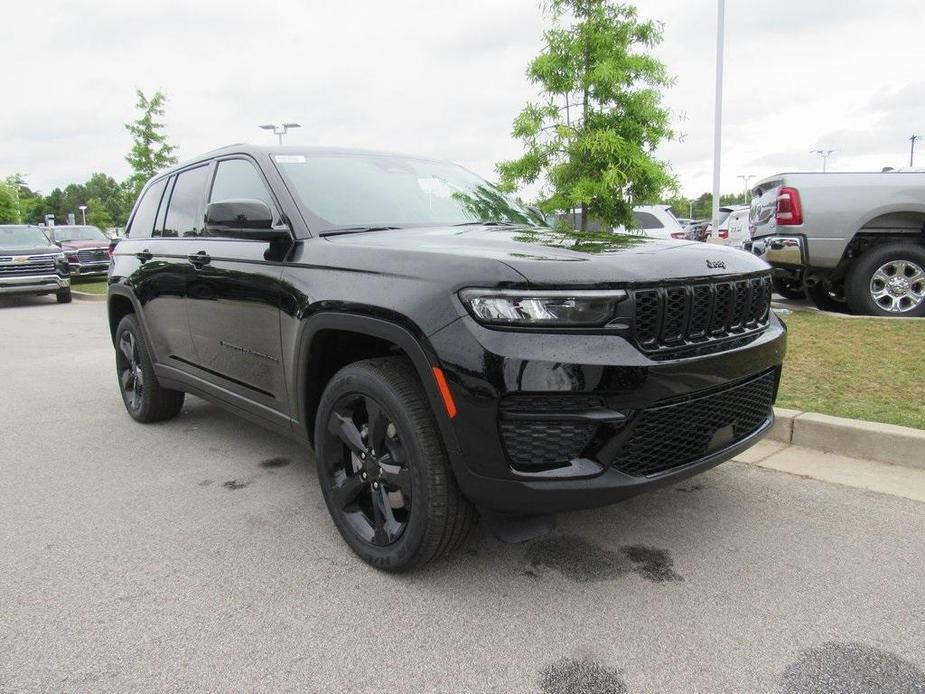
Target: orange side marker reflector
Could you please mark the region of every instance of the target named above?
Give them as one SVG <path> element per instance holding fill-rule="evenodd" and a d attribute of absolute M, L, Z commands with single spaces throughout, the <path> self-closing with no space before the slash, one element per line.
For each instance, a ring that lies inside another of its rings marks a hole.
<path fill-rule="evenodd" d="M 432 367 L 433 374 L 444 403 L 448 415 L 451 419 L 456 416 L 457 410 L 443 372 L 439 367 Z"/>

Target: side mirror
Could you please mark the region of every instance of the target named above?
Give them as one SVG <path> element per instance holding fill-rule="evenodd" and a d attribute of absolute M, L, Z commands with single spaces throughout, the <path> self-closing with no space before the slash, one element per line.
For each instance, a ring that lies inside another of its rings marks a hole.
<path fill-rule="evenodd" d="M 208 204 L 205 221 L 206 232 L 212 235 L 255 240 L 271 241 L 290 237 L 287 229 L 273 229 L 273 213 L 265 202 L 255 199 L 228 199 Z"/>

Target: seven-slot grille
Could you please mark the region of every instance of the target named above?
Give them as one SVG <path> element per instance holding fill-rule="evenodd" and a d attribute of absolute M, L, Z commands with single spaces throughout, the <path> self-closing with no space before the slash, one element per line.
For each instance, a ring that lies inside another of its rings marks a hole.
<path fill-rule="evenodd" d="M 107 250 L 105 249 L 82 249 L 77 252 L 77 257 L 80 263 L 92 263 L 105 262 L 109 260 Z"/>
<path fill-rule="evenodd" d="M 53 255 L 39 255 L 35 256 L 28 256 L 26 262 L 14 260 L 23 256 L 6 256 L 0 257 L 0 276 L 12 276 L 42 274 L 51 274 L 55 272 L 55 263 Z"/>
<path fill-rule="evenodd" d="M 767 325 L 772 287 L 770 274 L 736 280 L 706 281 L 690 285 L 635 289 L 632 293 L 635 301 L 635 337 L 640 347 L 647 351 L 659 351 L 739 335 L 762 328 Z"/>

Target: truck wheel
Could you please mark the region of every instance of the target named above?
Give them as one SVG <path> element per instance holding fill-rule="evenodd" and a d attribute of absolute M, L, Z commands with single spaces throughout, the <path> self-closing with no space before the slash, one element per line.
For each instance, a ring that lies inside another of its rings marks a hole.
<path fill-rule="evenodd" d="M 774 292 L 787 299 L 794 300 L 801 300 L 806 298 L 806 294 L 802 287 L 802 282 L 794 280 L 786 279 L 782 277 L 775 277 L 772 279 Z"/>
<path fill-rule="evenodd" d="M 863 315 L 917 317 L 925 316 L 925 248 L 909 244 L 895 243 L 876 247 L 863 254 L 849 269 L 845 284 L 848 302 L 854 312 Z"/>
<path fill-rule="evenodd" d="M 842 313 L 848 313 L 849 309 L 845 300 L 840 294 L 836 292 L 825 282 L 819 282 L 814 285 L 805 287 L 806 294 L 815 307 L 823 311 Z"/>
<path fill-rule="evenodd" d="M 161 387 L 156 378 L 151 359 L 136 317 L 130 313 L 120 321 L 116 333 L 116 367 L 120 390 L 126 408 L 131 417 L 137 421 L 147 423 L 169 419 L 177 415 L 181 410 L 185 396 L 183 392 L 171 390 Z"/>
<path fill-rule="evenodd" d="M 458 490 L 427 399 L 412 367 L 403 358 L 391 357 L 361 361 L 348 365 L 334 375 L 322 395 L 315 422 L 315 458 L 321 489 L 335 526 L 353 551 L 374 568 L 396 572 L 411 569 L 453 551 L 465 540 L 475 522 L 475 510 Z"/>
<path fill-rule="evenodd" d="M 70 288 L 66 288 L 68 289 L 61 290 L 56 293 L 56 299 L 59 304 L 68 303 L 72 302 L 72 296 Z"/>

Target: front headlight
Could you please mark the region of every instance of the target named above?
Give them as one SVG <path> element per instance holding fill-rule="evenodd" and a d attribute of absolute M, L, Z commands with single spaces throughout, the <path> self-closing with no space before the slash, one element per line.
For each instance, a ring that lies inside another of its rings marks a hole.
<path fill-rule="evenodd" d="M 530 327 L 535 326 L 580 327 L 594 327 L 606 325 L 614 318 L 617 304 L 627 296 L 623 290 L 584 290 L 568 291 L 465 289 L 459 293 L 461 300 L 475 319 L 484 324 Z"/>

